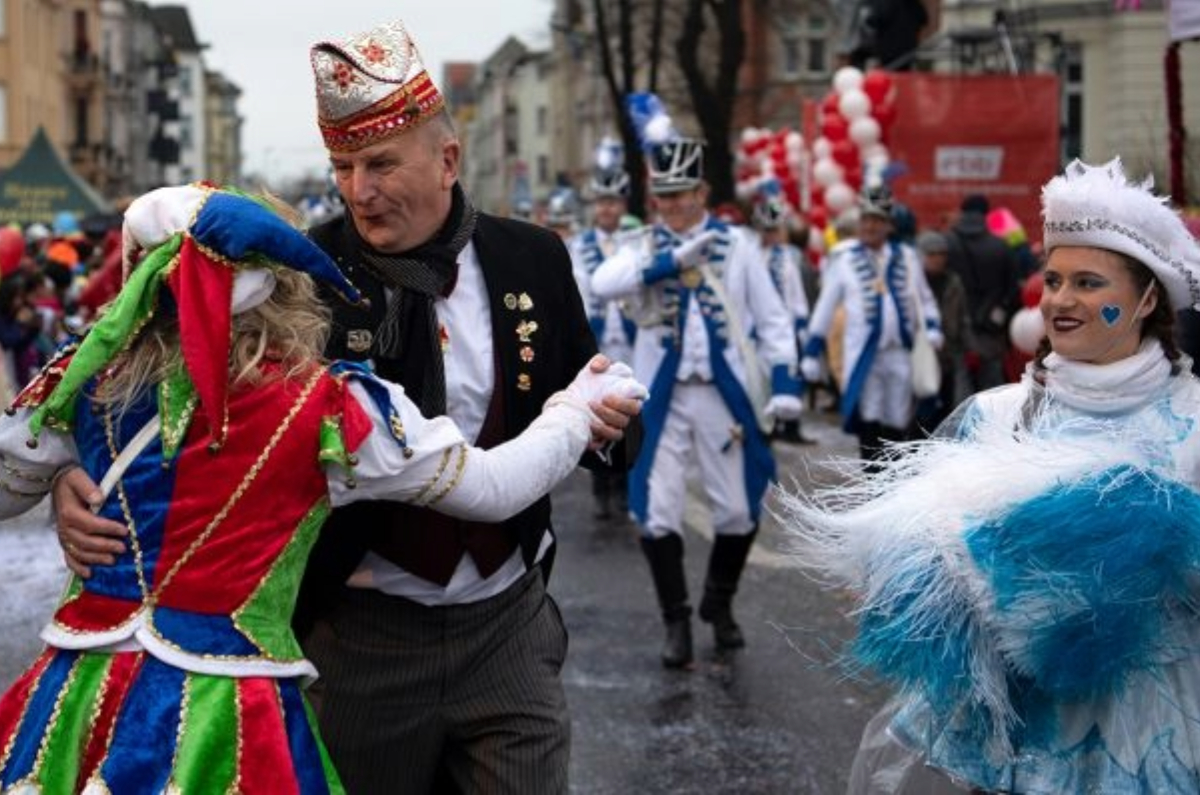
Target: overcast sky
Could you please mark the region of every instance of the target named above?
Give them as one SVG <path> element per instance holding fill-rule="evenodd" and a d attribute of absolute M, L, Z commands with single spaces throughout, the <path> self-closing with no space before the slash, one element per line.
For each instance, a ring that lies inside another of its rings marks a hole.
<path fill-rule="evenodd" d="M 275 179 L 323 171 L 326 159 L 315 121 L 315 101 L 307 51 L 317 41 L 342 38 L 397 18 L 403 20 L 415 40 L 432 78 L 440 84 L 444 61 L 480 61 L 491 55 L 510 34 L 534 48 L 548 47 L 548 26 L 554 0 L 428 0 L 422 3 L 369 0 L 336 0 L 327 4 L 302 0 L 171 0 L 188 8 L 197 39 L 208 46 L 204 56 L 208 69 L 220 71 L 243 90 L 239 106 L 243 119 L 244 172 L 262 172 Z"/>

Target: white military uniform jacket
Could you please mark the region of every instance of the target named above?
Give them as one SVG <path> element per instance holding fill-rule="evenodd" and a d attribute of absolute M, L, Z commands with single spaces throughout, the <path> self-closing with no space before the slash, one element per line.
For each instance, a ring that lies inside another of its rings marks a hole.
<path fill-rule="evenodd" d="M 643 450 L 630 476 L 630 508 L 644 522 L 647 477 L 676 382 L 712 383 L 736 420 L 746 429 L 764 426 L 761 410 L 771 394 L 795 395 L 799 387 L 792 372 L 797 355 L 791 320 L 770 279 L 756 238 L 708 216 L 700 224 L 678 236 L 660 223 L 646 229 L 635 242 L 623 247 L 596 270 L 590 283 L 593 294 L 601 298 L 623 298 L 639 327 L 634 349 L 633 367 L 637 378 L 651 389 L 642 413 L 645 435 Z M 774 476 L 774 462 L 761 434 L 750 432 L 744 436 L 747 496 L 756 518 L 761 495 Z M 671 252 L 675 246 L 709 229 L 715 233 L 703 266 L 680 276 Z"/>
<path fill-rule="evenodd" d="M 931 340 L 937 347 L 941 342 L 940 316 L 935 298 L 926 280 L 916 252 L 909 246 L 890 242 L 874 253 L 854 239 L 836 245 L 828 258 L 822 277 L 822 286 L 808 326 L 808 337 L 804 352 L 805 357 L 817 357 L 823 352 L 837 307 L 842 306 L 845 312 L 844 341 L 841 381 L 842 389 L 841 413 L 849 428 L 867 376 L 878 352 L 900 346 L 911 350 L 918 309 Z"/>

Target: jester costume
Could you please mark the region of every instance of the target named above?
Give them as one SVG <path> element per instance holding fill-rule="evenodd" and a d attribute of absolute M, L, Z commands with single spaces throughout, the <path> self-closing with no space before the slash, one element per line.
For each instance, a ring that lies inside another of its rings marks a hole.
<path fill-rule="evenodd" d="M 399 387 L 377 380 L 361 365 L 312 363 L 295 373 L 266 357 L 255 381 L 228 383 L 229 316 L 272 283 L 269 267 L 292 267 L 318 275 L 352 300 L 358 295 L 314 245 L 250 199 L 196 185 L 143 196 L 126 214 L 127 246 L 151 249 L 115 303 L 86 338 L 49 366 L 0 421 L 0 515 L 13 516 L 39 502 L 60 469 L 77 463 L 107 493 L 98 513 L 129 527 L 126 549 L 111 566 L 96 566 L 89 580 L 71 579 L 43 638 L 48 648 L 0 699 L 0 792 L 27 795 L 171 793 L 342 793 L 300 688 L 316 674 L 292 635 L 290 620 L 299 581 L 318 530 L 332 508 L 359 499 L 398 499 L 470 518 L 516 513 L 573 469 L 590 436 L 587 403 L 561 393 L 522 437 L 486 453 L 470 447 L 450 419 L 425 420 Z M 158 312 L 177 313 L 184 365 L 122 410 L 92 399 L 141 328 Z"/>
<path fill-rule="evenodd" d="M 1030 367 L 1021 383 L 980 394 L 959 409 L 936 438 L 903 446 L 876 475 L 853 475 L 850 482 L 815 497 L 787 497 L 791 525 L 801 541 L 801 562 L 859 596 L 859 630 L 851 664 L 873 670 L 898 690 L 885 719 L 875 725 L 887 737 L 865 735 L 852 792 L 897 792 L 920 762 L 980 791 L 1022 793 L 1193 793 L 1200 789 L 1200 613 L 1200 385 L 1183 361 L 1173 365 L 1155 340 L 1146 340 L 1137 354 L 1110 364 L 1084 364 L 1049 354 L 1044 370 Z"/>

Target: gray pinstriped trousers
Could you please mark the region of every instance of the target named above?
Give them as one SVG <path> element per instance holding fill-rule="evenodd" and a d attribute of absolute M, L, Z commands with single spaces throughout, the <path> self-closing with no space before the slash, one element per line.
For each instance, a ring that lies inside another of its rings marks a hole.
<path fill-rule="evenodd" d="M 373 591 L 344 589 L 338 604 L 317 622 L 304 647 L 322 676 L 311 694 L 322 734 L 349 795 L 422 795 L 445 789 L 434 782 L 450 777 L 457 792 L 526 795 L 566 793 L 571 726 L 560 676 L 568 639 L 557 605 L 545 591 L 540 571 L 535 568 L 503 593 L 478 603 L 433 608 Z"/>

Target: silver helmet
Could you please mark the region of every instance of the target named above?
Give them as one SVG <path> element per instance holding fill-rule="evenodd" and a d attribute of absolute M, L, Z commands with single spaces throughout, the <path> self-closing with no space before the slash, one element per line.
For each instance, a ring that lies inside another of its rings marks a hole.
<path fill-rule="evenodd" d="M 704 150 L 705 144 L 702 140 L 691 138 L 679 138 L 654 144 L 650 151 L 648 158 L 649 179 L 651 192 L 655 194 L 665 194 L 694 188 L 702 184 L 704 173 Z"/>

